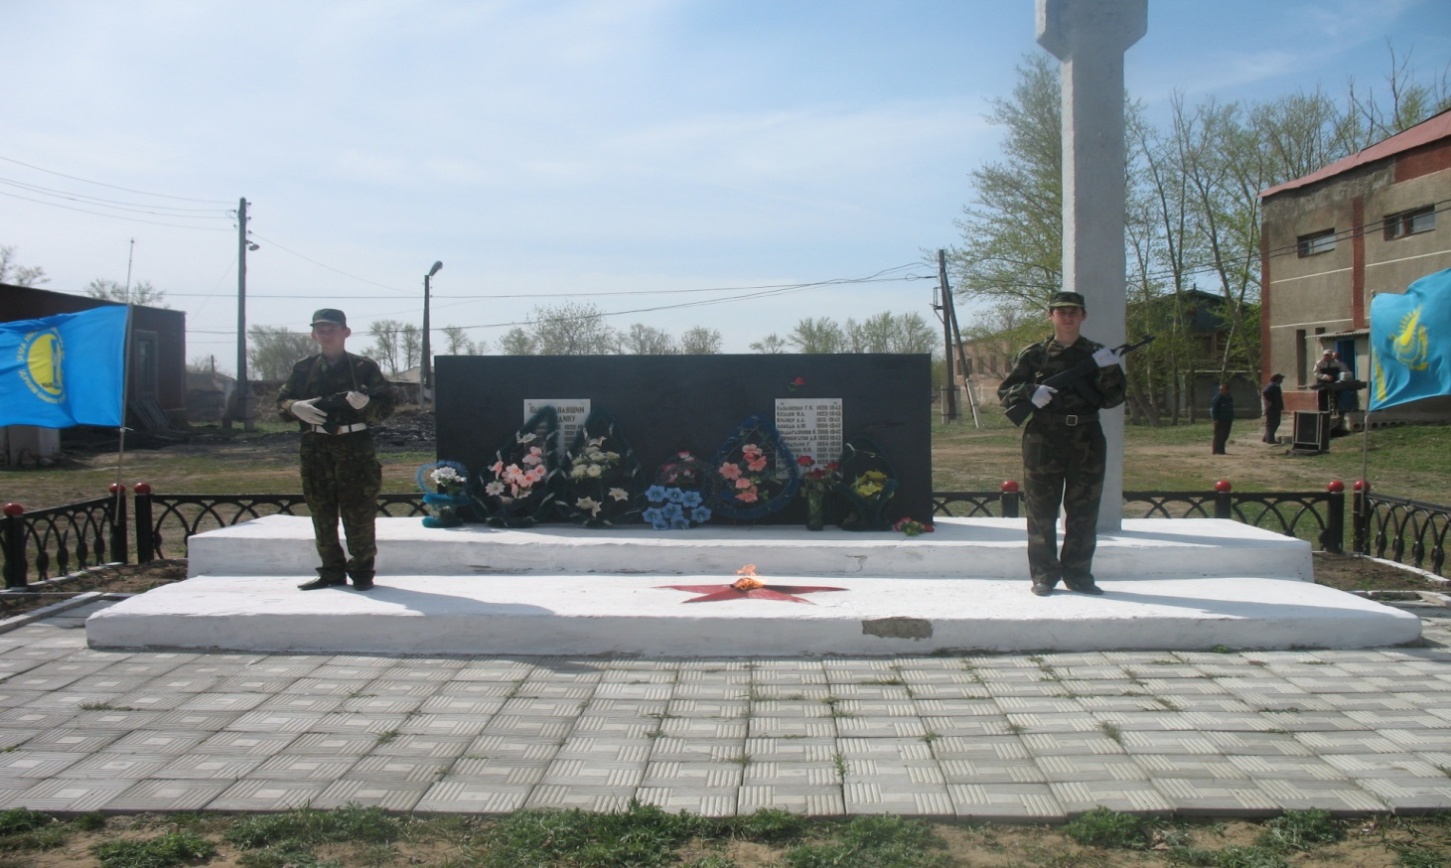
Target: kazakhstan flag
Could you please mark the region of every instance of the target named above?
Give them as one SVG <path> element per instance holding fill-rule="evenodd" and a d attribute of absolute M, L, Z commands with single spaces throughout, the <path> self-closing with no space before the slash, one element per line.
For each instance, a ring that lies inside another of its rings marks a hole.
<path fill-rule="evenodd" d="M 31 425 L 50 428 L 62 428 L 80 424 L 119 427 L 122 423 L 124 363 L 128 307 L 117 305 L 39 319 L 0 322 L 0 425 Z"/>
<path fill-rule="evenodd" d="M 1371 344 L 1374 352 L 1369 409 L 1374 411 L 1425 398 L 1451 395 L 1451 268 L 1414 281 L 1404 294 L 1381 294 L 1374 297 L 1371 308 Z"/>

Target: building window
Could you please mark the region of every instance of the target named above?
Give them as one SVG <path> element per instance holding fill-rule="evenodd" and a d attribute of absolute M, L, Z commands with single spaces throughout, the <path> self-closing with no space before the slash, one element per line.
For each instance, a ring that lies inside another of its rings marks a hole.
<path fill-rule="evenodd" d="M 1387 241 L 1418 233 L 1430 231 L 1435 228 L 1436 216 L 1434 206 L 1427 206 L 1420 208 L 1414 209 L 1386 216 L 1384 220 L 1384 236 Z"/>
<path fill-rule="evenodd" d="M 1302 236 L 1297 239 L 1297 250 L 1300 257 L 1304 257 L 1331 252 L 1335 249 L 1336 243 L 1335 231 L 1330 229 Z"/>

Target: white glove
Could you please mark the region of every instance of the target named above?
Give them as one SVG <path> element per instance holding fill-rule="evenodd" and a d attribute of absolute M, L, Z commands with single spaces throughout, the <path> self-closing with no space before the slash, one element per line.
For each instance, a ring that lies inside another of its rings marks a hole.
<path fill-rule="evenodd" d="M 346 394 L 346 401 L 353 409 L 360 410 L 366 406 L 370 401 L 370 396 L 365 393 L 357 391 L 348 391 Z"/>
<path fill-rule="evenodd" d="M 1097 364 L 1101 368 L 1109 367 L 1119 363 L 1120 359 L 1120 355 L 1118 351 L 1112 348 L 1104 347 L 1094 352 L 1093 359 Z"/>
<path fill-rule="evenodd" d="M 1058 391 L 1054 387 L 1043 385 L 1039 385 L 1031 397 L 1031 402 L 1036 407 L 1041 409 L 1049 404 Z"/>
<path fill-rule="evenodd" d="M 294 401 L 289 408 L 293 415 L 305 423 L 312 425 L 321 425 L 326 423 L 327 419 L 326 414 L 315 406 L 316 398 Z"/>

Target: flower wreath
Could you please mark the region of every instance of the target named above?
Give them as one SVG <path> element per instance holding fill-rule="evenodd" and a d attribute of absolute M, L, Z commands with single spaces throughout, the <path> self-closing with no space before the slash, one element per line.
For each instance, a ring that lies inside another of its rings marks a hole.
<path fill-rule="evenodd" d="M 685 529 L 705 523 L 712 518 L 711 508 L 706 504 L 706 488 L 709 484 L 710 469 L 689 451 L 678 451 L 672 459 L 661 465 L 655 477 L 655 483 L 646 490 L 645 497 L 650 506 L 642 512 L 642 518 L 656 530 Z"/>
<path fill-rule="evenodd" d="M 709 504 L 714 515 L 734 519 L 755 519 L 774 514 L 787 506 L 800 485 L 800 475 L 791 452 L 772 423 L 754 414 L 740 424 L 719 449 L 712 464 L 712 494 Z"/>
<path fill-rule="evenodd" d="M 441 460 L 420 466 L 414 479 L 423 493 L 455 496 L 462 495 L 465 491 L 468 479 L 468 468 L 460 462 Z"/>
<path fill-rule="evenodd" d="M 527 527 L 548 518 L 554 505 L 558 472 L 556 443 L 559 437 L 558 414 L 553 406 L 540 408 L 496 453 L 495 461 L 474 477 L 475 489 L 471 494 L 490 524 L 499 527 Z"/>
<path fill-rule="evenodd" d="M 640 467 L 635 455 L 611 418 L 602 411 L 593 411 L 577 433 L 561 467 L 562 493 L 555 507 L 562 517 L 590 527 L 610 527 L 627 520 L 639 513 L 637 478 Z"/>
<path fill-rule="evenodd" d="M 869 437 L 855 437 L 845 445 L 838 463 L 841 470 L 841 479 L 833 488 L 849 505 L 848 512 L 839 525 L 845 530 L 878 531 L 891 529 L 892 525 L 883 515 L 888 502 L 894 497 L 899 483 L 890 464 L 882 454 L 880 449 Z"/>

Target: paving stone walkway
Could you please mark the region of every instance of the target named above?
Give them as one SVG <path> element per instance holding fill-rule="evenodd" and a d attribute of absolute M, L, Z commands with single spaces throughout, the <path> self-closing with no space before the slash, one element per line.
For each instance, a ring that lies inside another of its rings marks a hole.
<path fill-rule="evenodd" d="M 811 815 L 884 813 L 997 821 L 1059 822 L 1097 806 L 1137 813 L 1256 817 L 1312 807 L 1343 815 L 1451 810 L 1451 609 L 1423 607 L 1424 645 L 1363 651 L 1050 653 L 1039 655 L 778 659 L 447 658 L 112 652 L 87 649 L 83 618 L 107 602 L 98 601 L 0 633 L 0 808 L 23 807 L 50 812 L 266 811 L 359 804 L 393 811 L 495 813 L 530 808 L 623 809 L 633 799 L 673 811 L 732 816 L 770 807 Z"/>

